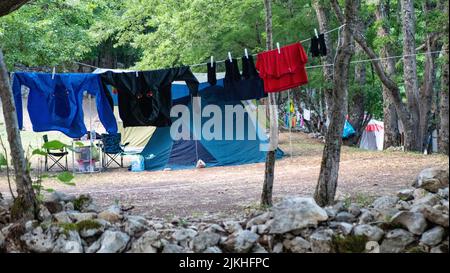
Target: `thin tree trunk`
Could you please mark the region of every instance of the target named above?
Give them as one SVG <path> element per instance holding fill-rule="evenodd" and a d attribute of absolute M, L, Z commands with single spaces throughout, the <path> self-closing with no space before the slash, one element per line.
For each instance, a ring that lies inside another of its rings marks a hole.
<path fill-rule="evenodd" d="M 265 207 L 272 206 L 272 194 L 274 179 L 274 174 L 276 155 L 276 150 L 278 146 L 278 111 L 276 103 L 276 98 L 273 93 L 269 93 L 268 97 L 270 124 L 270 145 L 269 150 L 267 153 L 265 167 L 265 175 L 262 193 L 261 196 L 261 206 Z M 266 45 L 268 51 L 273 48 L 272 16 L 271 0 L 264 0 L 265 11 L 266 17 Z"/>
<path fill-rule="evenodd" d="M 370 59 L 375 71 L 383 84 L 389 91 L 391 100 L 395 106 L 397 114 L 403 125 L 405 138 L 404 137 L 405 146 L 405 150 L 410 151 L 420 151 L 416 144 L 416 131 L 418 124 L 413 122 L 413 120 L 407 106 L 403 103 L 399 87 L 386 72 L 381 63 L 379 57 L 371 47 L 367 43 L 360 26 L 354 27 L 354 40 L 358 43 L 368 56 Z M 336 0 L 332 0 L 331 3 L 334 10 L 340 23 L 344 23 L 345 19 L 338 3 Z"/>
<path fill-rule="evenodd" d="M 16 110 L 13 96 L 7 71 L 3 58 L 3 54 L 0 49 L 0 96 L 2 103 L 3 112 L 10 149 L 15 175 L 15 179 L 18 196 L 15 201 L 11 214 L 13 220 L 24 219 L 33 219 L 37 213 L 37 202 L 32 185 L 32 181 L 27 166 L 21 141 L 20 133 L 18 125 Z"/>
<path fill-rule="evenodd" d="M 413 0 L 401 0 L 402 18 L 403 48 L 403 55 L 406 55 L 403 59 L 403 71 L 405 91 L 407 96 L 407 103 L 409 112 L 411 116 L 412 122 L 415 125 L 413 129 L 414 138 L 410 144 L 413 145 L 413 149 L 417 151 L 422 151 L 422 140 L 419 129 L 420 125 L 419 98 L 419 93 L 417 73 L 417 65 L 415 53 L 416 53 L 415 32 L 415 25 L 414 2 Z"/>
<path fill-rule="evenodd" d="M 400 146 L 400 138 L 401 140 L 398 124 L 398 119 L 395 106 L 392 102 L 389 89 L 383 84 L 383 103 L 384 125 L 384 149 L 394 146 Z M 380 0 L 376 13 L 376 18 L 380 25 L 377 31 L 378 36 L 381 38 L 388 39 L 390 35 L 390 28 L 386 25 L 389 9 L 386 5 L 387 0 Z M 383 59 L 382 63 L 389 78 L 395 75 L 395 59 Z M 385 58 L 393 56 L 390 42 L 385 42 L 381 49 L 381 57 Z"/>
<path fill-rule="evenodd" d="M 449 46 L 448 41 L 443 45 L 444 54 L 444 63 L 442 64 L 441 79 L 440 104 L 440 125 L 438 143 L 438 148 L 439 152 L 444 154 L 449 155 L 449 52 L 448 54 Z"/>
<path fill-rule="evenodd" d="M 345 20 L 346 25 L 343 29 L 343 41 L 341 46 L 339 46 L 335 63 L 334 76 L 334 86 L 332 95 L 333 101 L 332 115 L 325 139 L 325 143 L 318 183 L 314 194 L 314 198 L 319 205 L 323 206 L 332 204 L 334 201 L 338 180 L 341 147 L 342 143 L 342 135 L 345 119 L 345 112 L 347 103 L 349 71 L 350 61 L 354 53 L 353 34 L 354 22 L 357 8 L 359 5 L 359 0 L 345 0 Z"/>
<path fill-rule="evenodd" d="M 316 16 L 319 24 L 319 28 L 320 32 L 324 34 L 325 44 L 327 48 L 327 55 L 322 58 L 322 64 L 329 64 L 333 63 L 332 41 L 330 35 L 330 34 L 324 32 L 329 31 L 328 14 L 326 10 L 322 5 L 320 0 L 314 0 L 312 4 L 315 10 Z M 332 97 L 333 89 L 331 85 L 333 81 L 333 67 L 329 66 L 323 66 L 323 73 L 326 83 L 330 86 L 326 86 L 323 91 L 325 100 L 325 109 L 326 119 L 329 120 L 332 114 L 331 110 L 333 106 L 333 99 Z M 324 125 L 323 133 L 326 133 L 326 128 Z"/>

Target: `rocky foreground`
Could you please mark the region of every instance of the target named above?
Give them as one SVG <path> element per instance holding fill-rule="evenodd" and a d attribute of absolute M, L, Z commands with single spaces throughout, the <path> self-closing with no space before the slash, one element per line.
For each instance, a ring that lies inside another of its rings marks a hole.
<path fill-rule="evenodd" d="M 422 171 L 414 182 L 411 189 L 402 190 L 395 196 L 383 196 L 378 198 L 369 206 L 363 207 L 359 204 L 341 201 L 330 207 L 320 208 L 312 198 L 296 197 L 287 198 L 266 211 L 259 211 L 241 219 L 176 219 L 172 221 L 161 219 L 150 219 L 128 213 L 125 208 L 115 205 L 101 212 L 89 196 L 71 196 L 56 192 L 47 197 L 42 206 L 38 221 L 29 221 L 24 224 L 9 223 L 9 208 L 6 201 L 0 199 L 0 252 L 27 252 L 48 253 L 52 252 L 75 253 L 119 253 L 123 252 L 136 253 L 188 253 L 192 252 L 215 253 L 229 252 L 246 253 L 270 253 L 291 252 L 295 253 L 362 252 L 387 252 L 391 253 L 410 252 L 448 253 L 449 237 L 448 233 L 449 221 L 449 174 L 448 170 L 430 168 Z"/>

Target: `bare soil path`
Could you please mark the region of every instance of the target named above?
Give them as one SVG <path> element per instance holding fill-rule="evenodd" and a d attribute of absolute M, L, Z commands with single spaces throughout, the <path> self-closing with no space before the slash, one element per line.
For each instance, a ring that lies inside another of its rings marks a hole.
<path fill-rule="evenodd" d="M 115 169 L 93 175 L 77 175 L 74 181 L 77 186 L 66 186 L 54 181 L 46 181 L 45 186 L 61 191 L 74 194 L 89 193 L 101 207 L 105 207 L 115 202 L 135 206 L 134 212 L 150 216 L 170 217 L 177 216 L 182 217 L 209 214 L 230 214 L 257 206 L 263 181 L 264 171 L 264 163 L 231 167 L 221 167 L 176 171 L 143 172 L 137 173 L 129 172 L 125 169 Z M 363 202 L 381 194 L 395 194 L 397 190 L 410 186 L 419 171 L 427 167 L 438 166 L 448 166 L 448 157 L 437 155 L 425 155 L 390 151 L 380 152 L 366 151 L 354 148 L 343 147 L 338 189 L 338 198 L 352 198 Z M 322 143 L 316 139 L 310 139 L 306 134 L 300 133 L 291 134 L 293 155 L 290 157 L 289 135 L 284 132 L 281 136 L 280 146 L 288 154 L 284 159 L 277 161 L 274 188 L 274 198 L 277 199 L 290 195 L 312 196 L 318 177 L 322 153 Z M 8 196 L 8 187 L 4 170 L 0 174 L 0 191 L 4 196 Z"/>

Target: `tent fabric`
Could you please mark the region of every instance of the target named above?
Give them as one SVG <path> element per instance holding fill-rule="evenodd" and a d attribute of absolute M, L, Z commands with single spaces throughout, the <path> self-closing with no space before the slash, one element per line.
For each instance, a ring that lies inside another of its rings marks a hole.
<path fill-rule="evenodd" d="M 377 150 L 382 151 L 383 149 L 384 135 L 384 124 L 383 122 L 372 119 L 368 124 L 362 134 L 360 142 L 360 147 L 361 149 L 372 150 Z"/>
<path fill-rule="evenodd" d="M 151 171 L 169 169 L 173 170 L 182 169 L 195 168 L 197 161 L 200 159 L 206 163 L 206 167 L 239 165 L 253 163 L 264 162 L 266 157 L 266 152 L 260 150 L 260 144 L 267 144 L 268 140 L 265 133 L 256 134 L 256 140 L 248 136 L 248 130 L 258 132 L 264 128 L 258 124 L 255 113 L 245 113 L 245 131 L 243 140 L 225 140 L 225 115 L 222 116 L 222 140 L 193 140 L 195 130 L 190 128 L 190 140 L 173 140 L 170 134 L 170 127 L 161 127 L 157 128 L 144 149 L 141 153 L 145 161 L 145 170 Z M 201 109 L 210 104 L 218 105 L 224 114 L 225 105 L 240 106 L 245 107 L 240 100 L 224 100 L 227 96 L 223 92 L 223 80 L 218 80 L 217 85 L 211 86 L 207 83 L 201 84 L 199 94 L 201 98 Z M 190 96 L 177 98 L 178 104 L 185 104 L 192 114 L 192 105 Z M 279 148 L 276 153 L 277 158 L 281 158 L 284 154 Z M 203 125 L 208 119 L 202 117 L 201 124 Z M 173 88 L 184 88 L 181 86 L 173 86 Z M 234 125 L 236 117 L 233 116 Z M 250 118 L 246 117 L 250 114 Z"/>

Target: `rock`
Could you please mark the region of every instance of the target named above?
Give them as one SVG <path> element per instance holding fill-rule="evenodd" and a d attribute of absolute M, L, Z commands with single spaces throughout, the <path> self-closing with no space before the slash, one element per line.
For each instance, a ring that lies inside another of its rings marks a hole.
<path fill-rule="evenodd" d="M 43 203 L 45 207 L 46 207 L 51 214 L 53 214 L 59 212 L 63 210 L 63 205 L 59 202 L 51 201 L 47 201 Z"/>
<path fill-rule="evenodd" d="M 247 230 L 242 230 L 230 236 L 226 242 L 224 244 L 226 248 L 230 251 L 238 253 L 245 253 L 249 252 L 257 241 L 259 237 L 257 234 Z"/>
<path fill-rule="evenodd" d="M 401 200 L 405 201 L 409 201 L 413 199 L 414 199 L 414 189 L 403 189 L 405 190 L 401 190 L 397 193 L 397 197 Z"/>
<path fill-rule="evenodd" d="M 239 231 L 242 230 L 242 226 L 236 221 L 227 221 L 223 223 L 224 226 L 226 231 L 231 234 Z"/>
<path fill-rule="evenodd" d="M 449 216 L 443 213 L 443 212 L 431 207 L 427 206 L 426 206 L 421 209 L 421 211 L 427 220 L 431 222 L 444 227 L 447 228 L 449 227 Z"/>
<path fill-rule="evenodd" d="M 333 252 L 332 239 L 334 232 L 330 229 L 326 229 L 324 230 L 320 230 L 316 231 L 311 235 L 309 239 L 311 244 L 311 248 L 313 253 L 329 253 Z"/>
<path fill-rule="evenodd" d="M 100 249 L 101 245 L 101 244 L 100 240 L 98 240 L 93 243 L 86 249 L 85 250 L 86 253 L 95 253 Z"/>
<path fill-rule="evenodd" d="M 193 240 L 193 250 L 196 252 L 201 252 L 205 250 L 206 248 L 210 247 L 215 246 L 219 243 L 220 237 L 220 235 L 215 233 L 207 232 L 200 232 Z"/>
<path fill-rule="evenodd" d="M 103 233 L 103 234 L 100 239 L 101 245 L 100 249 L 96 252 L 99 253 L 118 253 L 122 252 L 125 248 L 130 238 L 128 235 L 122 232 L 118 231 L 112 231 L 108 230 Z"/>
<path fill-rule="evenodd" d="M 204 251 L 202 252 L 204 253 L 222 253 L 222 250 L 218 247 L 209 247 Z"/>
<path fill-rule="evenodd" d="M 416 200 L 421 198 L 428 194 L 429 194 L 429 192 L 421 188 L 418 188 L 414 190 L 413 195 L 413 199 L 417 199 Z"/>
<path fill-rule="evenodd" d="M 77 196 L 73 195 L 69 195 L 62 192 L 55 191 L 45 198 L 44 199 L 45 202 L 58 202 L 58 203 L 62 201 L 63 202 L 71 202 L 75 200 Z"/>
<path fill-rule="evenodd" d="M 77 222 L 92 220 L 96 218 L 98 216 L 94 213 L 83 213 L 76 211 L 68 211 L 66 212 L 72 221 Z"/>
<path fill-rule="evenodd" d="M 259 215 L 253 218 L 247 222 L 246 227 L 247 229 L 254 225 L 264 224 L 271 218 L 272 214 L 270 212 L 266 212 L 264 213 Z"/>
<path fill-rule="evenodd" d="M 378 198 L 372 203 L 372 204 L 374 211 L 377 213 L 376 218 L 381 221 L 385 221 L 389 220 L 392 216 L 398 212 L 398 209 L 396 209 L 396 205 L 399 200 L 399 198 L 394 196 L 383 196 Z"/>
<path fill-rule="evenodd" d="M 438 194 L 441 198 L 448 200 L 449 198 L 449 187 L 447 187 L 443 189 L 439 189 Z"/>
<path fill-rule="evenodd" d="M 256 243 L 253 247 L 251 251 L 251 253 L 268 253 L 268 251 L 262 246 L 258 243 Z"/>
<path fill-rule="evenodd" d="M 185 241 L 185 240 L 194 238 L 198 233 L 195 230 L 186 228 L 182 228 L 182 229 L 177 230 L 172 234 L 172 238 L 176 241 Z"/>
<path fill-rule="evenodd" d="M 225 231 L 220 225 L 216 224 L 213 224 L 208 227 L 208 228 L 204 230 L 205 232 L 220 233 L 225 233 Z"/>
<path fill-rule="evenodd" d="M 386 234 L 385 238 L 382 242 L 381 246 L 380 247 L 380 251 L 383 253 L 399 253 L 403 251 L 404 251 L 407 246 L 415 241 L 414 236 L 413 234 L 403 229 L 394 229 Z"/>
<path fill-rule="evenodd" d="M 275 205 L 272 210 L 274 216 L 270 226 L 270 233 L 279 234 L 311 226 L 316 226 L 319 222 L 326 221 L 328 218 L 326 211 L 319 207 L 312 198 L 294 197 L 292 198 L 286 198 L 281 202 Z"/>
<path fill-rule="evenodd" d="M 50 230 L 44 233 L 41 227 L 37 227 L 30 233 L 26 233 L 20 237 L 21 241 L 23 241 L 25 244 L 28 250 L 32 252 L 43 253 L 51 253 L 55 245 L 54 244 L 54 240 L 55 242 L 53 235 Z"/>
<path fill-rule="evenodd" d="M 342 211 L 345 211 L 346 210 L 346 206 L 344 202 L 343 201 L 339 201 L 335 203 L 332 208 L 336 211 L 336 214 Z"/>
<path fill-rule="evenodd" d="M 409 210 L 411 209 L 411 205 L 408 202 L 401 200 L 396 204 L 396 208 L 399 210 Z"/>
<path fill-rule="evenodd" d="M 83 207 L 82 210 L 82 212 L 89 212 L 98 213 L 100 209 L 99 209 L 98 205 L 92 202 L 93 203 L 88 204 L 88 205 Z"/>
<path fill-rule="evenodd" d="M 138 236 L 147 230 L 148 228 L 145 224 L 145 218 L 142 219 L 144 220 L 134 217 L 127 217 L 127 220 L 124 225 L 124 231 L 131 236 Z"/>
<path fill-rule="evenodd" d="M 337 210 L 333 209 L 334 208 L 326 207 L 328 208 L 324 208 L 329 218 L 330 219 L 331 219 L 335 218 L 337 214 Z"/>
<path fill-rule="evenodd" d="M 122 220 L 123 216 L 121 214 L 121 208 L 116 205 L 114 205 L 103 211 L 98 214 L 98 218 L 105 220 L 111 223 L 116 223 Z"/>
<path fill-rule="evenodd" d="M 421 213 L 405 211 L 401 211 L 393 216 L 391 220 L 392 225 L 393 224 L 398 224 L 406 228 L 412 233 L 418 235 L 420 235 L 426 230 L 427 226 L 427 222 L 425 218 Z"/>
<path fill-rule="evenodd" d="M 67 235 L 63 234 L 61 234 L 55 243 L 55 247 L 53 250 L 54 253 L 83 253 L 83 248 L 80 236 L 79 235 L 76 231 L 69 231 Z"/>
<path fill-rule="evenodd" d="M 59 223 L 70 223 L 72 222 L 71 218 L 70 218 L 68 213 L 64 211 L 63 211 L 53 214 L 53 218 Z"/>
<path fill-rule="evenodd" d="M 347 235 L 351 233 L 353 228 L 353 225 L 349 223 L 343 222 L 330 222 L 329 225 L 330 228 L 332 228 L 336 229 L 342 233 L 342 234 Z"/>
<path fill-rule="evenodd" d="M 371 211 L 367 210 L 362 210 L 362 212 L 359 218 L 359 224 L 365 224 L 370 223 L 375 221 L 375 217 L 373 213 Z"/>
<path fill-rule="evenodd" d="M 430 193 L 428 193 L 422 197 L 418 199 L 414 199 L 413 204 L 413 206 L 419 206 L 421 205 L 434 206 L 440 203 L 440 198 L 438 195 Z"/>
<path fill-rule="evenodd" d="M 284 240 L 283 242 L 283 246 L 288 250 L 293 253 L 306 253 L 310 251 L 311 245 L 309 242 L 302 238 L 303 237 L 298 236 L 290 240 Z"/>
<path fill-rule="evenodd" d="M 432 248 L 431 247 L 430 253 L 449 253 L 449 249 L 448 240 L 447 242 L 439 245 Z"/>
<path fill-rule="evenodd" d="M 184 253 L 186 252 L 183 247 L 182 247 L 178 245 L 169 243 L 170 244 L 165 244 L 163 249 L 162 253 Z"/>
<path fill-rule="evenodd" d="M 30 220 L 25 223 L 25 232 L 32 232 L 34 228 L 36 228 L 39 224 L 40 223 L 36 220 Z"/>
<path fill-rule="evenodd" d="M 52 216 L 50 212 L 45 206 L 41 205 L 39 207 L 38 219 L 42 222 L 51 222 L 52 218 Z"/>
<path fill-rule="evenodd" d="M 334 221 L 341 222 L 351 223 L 355 221 L 355 216 L 352 214 L 348 212 L 339 212 L 336 216 Z"/>
<path fill-rule="evenodd" d="M 443 239 L 445 234 L 445 229 L 439 226 L 437 226 L 429 230 L 422 234 L 422 236 L 420 240 L 423 244 L 430 246 L 435 246 L 440 243 Z"/>
<path fill-rule="evenodd" d="M 370 241 L 375 241 L 377 242 L 381 240 L 384 234 L 383 230 L 375 226 L 373 226 L 366 224 L 361 224 L 363 225 L 358 225 L 354 227 L 353 232 L 354 235 L 359 236 L 366 236 L 369 242 Z"/>
<path fill-rule="evenodd" d="M 360 205 L 356 204 L 357 203 L 353 203 L 348 207 L 347 211 L 353 215 L 354 217 L 358 217 L 361 213 L 361 209 Z"/>
<path fill-rule="evenodd" d="M 71 211 L 75 210 L 74 206 L 72 202 L 68 202 L 64 204 L 64 210 L 67 211 Z"/>
<path fill-rule="evenodd" d="M 267 225 L 263 224 L 261 225 L 257 225 L 257 233 L 260 234 L 264 234 L 268 232 L 269 230 L 269 226 Z"/>
<path fill-rule="evenodd" d="M 436 167 L 428 168 L 421 171 L 414 182 L 412 187 L 422 188 L 430 192 L 437 193 L 439 189 L 443 188 L 448 187 L 449 183 L 449 173 L 448 169 L 444 169 Z"/>
<path fill-rule="evenodd" d="M 279 242 L 280 243 L 275 244 L 272 250 L 272 253 L 282 253 L 283 251 L 283 244 Z"/>
<path fill-rule="evenodd" d="M 79 222 L 78 226 L 79 230 L 79 233 L 82 238 L 90 238 L 98 235 L 104 232 L 105 228 L 106 228 L 107 224 L 102 222 L 102 220 L 96 219 L 94 220 L 89 220 L 85 222 Z"/>
<path fill-rule="evenodd" d="M 0 252 L 3 252 L 3 250 L 5 247 L 5 237 L 1 231 L 0 234 Z"/>
<path fill-rule="evenodd" d="M 160 234 L 157 232 L 152 230 L 146 232 L 137 240 L 132 243 L 130 252 L 133 253 L 157 253 L 157 249 L 162 246 L 161 245 L 160 241 Z"/>

